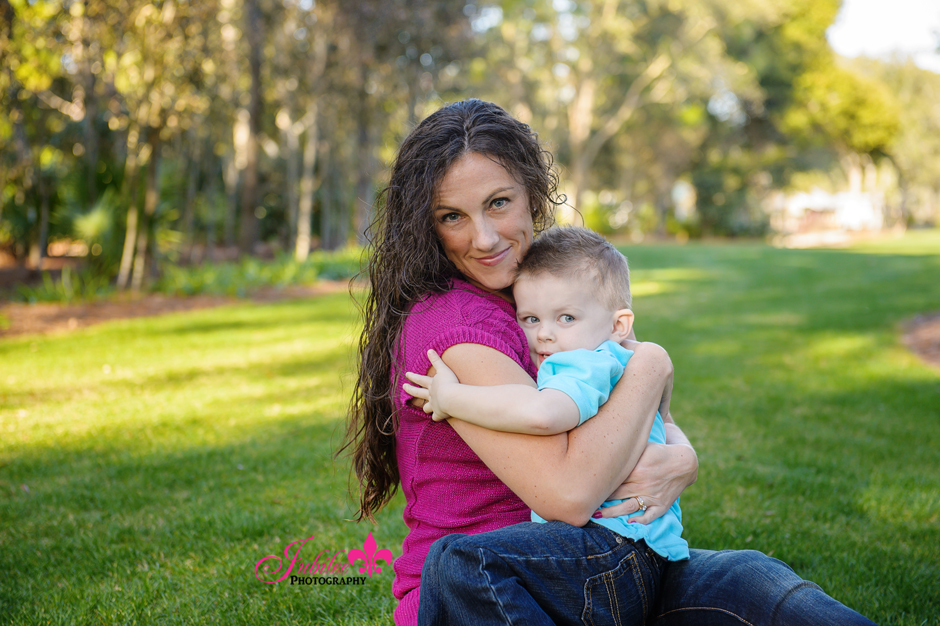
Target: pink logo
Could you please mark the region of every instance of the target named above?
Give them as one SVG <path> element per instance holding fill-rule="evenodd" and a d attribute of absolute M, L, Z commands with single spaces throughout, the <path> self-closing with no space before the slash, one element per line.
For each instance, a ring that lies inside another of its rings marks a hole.
<path fill-rule="evenodd" d="M 365 565 L 359 569 L 359 573 L 368 573 L 369 577 L 382 571 L 378 566 L 378 561 L 383 560 L 390 565 L 395 555 L 388 549 L 378 550 L 374 538 L 370 531 L 363 545 L 363 550 L 355 549 L 344 551 L 321 550 L 314 554 L 315 548 L 308 549 L 305 553 L 314 557 L 306 562 L 300 559 L 301 551 L 314 540 L 313 536 L 290 543 L 283 549 L 283 558 L 276 555 L 265 556 L 255 564 L 254 574 L 261 583 L 272 584 L 290 579 L 290 584 L 317 585 L 364 585 L 367 577 L 358 577 L 346 576 L 347 570 L 355 569 L 355 561 L 362 559 Z"/>
<path fill-rule="evenodd" d="M 299 561 L 301 549 L 315 538 L 312 536 L 306 539 L 296 541 L 287 545 L 284 550 L 284 556 L 289 562 L 285 569 L 281 558 L 275 555 L 266 556 L 257 562 L 255 568 L 255 574 L 259 581 L 269 584 L 280 582 L 288 577 L 296 567 L 299 575 L 342 575 L 349 565 L 341 562 L 343 551 L 336 552 L 331 554 L 327 551 L 320 551 L 311 562 Z M 273 578 L 282 572 L 284 568 L 283 574 L 278 578 Z M 291 550 L 295 545 L 297 547 L 291 555 Z"/>
<path fill-rule="evenodd" d="M 355 567 L 355 561 L 362 559 L 366 565 L 359 568 L 359 573 L 367 573 L 370 578 L 373 573 L 381 573 L 382 570 L 378 567 L 378 559 L 384 560 L 387 564 L 391 564 L 394 557 L 392 552 L 388 549 L 376 550 L 377 545 L 370 531 L 362 547 L 365 551 L 357 549 L 352 549 L 348 551 L 348 561 L 351 566 Z"/>

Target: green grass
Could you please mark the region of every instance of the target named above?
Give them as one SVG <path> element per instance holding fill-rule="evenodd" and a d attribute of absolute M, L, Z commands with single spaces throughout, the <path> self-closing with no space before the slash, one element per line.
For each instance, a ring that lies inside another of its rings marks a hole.
<path fill-rule="evenodd" d="M 315 536 L 310 546 L 332 552 L 360 547 L 371 531 L 378 545 L 398 554 L 404 533 L 399 496 L 375 526 L 353 523 L 345 462 L 331 460 L 342 434 L 344 407 L 350 391 L 356 312 L 345 293 L 311 300 L 234 306 L 95 326 L 69 335 L 4 339 L 0 349 L 0 624 L 204 624 L 385 624 L 393 607 L 390 567 L 358 587 L 263 585 L 254 576 L 255 562 L 299 539 Z M 903 320 L 940 307 L 940 230 L 846 250 L 779 250 L 756 244 L 625 247 L 633 269 L 638 334 L 666 346 L 677 366 L 673 413 L 697 447 L 701 465 L 699 481 L 683 497 L 687 535 L 694 548 L 756 548 L 784 560 L 831 594 L 882 624 L 940 625 L 940 373 L 909 355 L 898 339 Z"/>

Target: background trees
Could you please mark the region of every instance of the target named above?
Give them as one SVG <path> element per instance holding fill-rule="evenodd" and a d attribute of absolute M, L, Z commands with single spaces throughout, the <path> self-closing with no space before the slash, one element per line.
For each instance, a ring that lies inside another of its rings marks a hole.
<path fill-rule="evenodd" d="M 496 100 L 537 129 L 556 154 L 569 201 L 595 228 L 643 233 L 761 234 L 766 228 L 765 197 L 793 184 L 795 174 L 814 170 L 841 186 L 878 187 L 895 222 L 930 222 L 940 207 L 940 149 L 936 145 L 938 77 L 904 61 L 842 63 L 824 40 L 839 0 L 749 0 L 730 4 L 698 0 L 508 0 L 451 4 L 426 0 L 214 0 L 196 3 L 156 0 L 0 0 L 0 251 L 18 263 L 40 268 L 51 247 L 85 257 L 85 266 L 123 287 L 140 288 L 168 263 L 197 262 L 278 249 L 302 261 L 312 248 L 334 249 L 354 240 L 364 242 L 374 200 L 397 142 L 417 121 L 444 101 L 473 96 Z"/>

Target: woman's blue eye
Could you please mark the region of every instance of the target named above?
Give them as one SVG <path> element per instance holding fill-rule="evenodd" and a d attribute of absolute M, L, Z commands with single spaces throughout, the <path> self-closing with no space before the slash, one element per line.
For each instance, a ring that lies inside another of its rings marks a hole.
<path fill-rule="evenodd" d="M 455 213 L 448 213 L 441 216 L 440 219 L 441 222 L 449 222 L 456 221 L 459 217 L 459 215 Z"/>
<path fill-rule="evenodd" d="M 505 206 L 509 202 L 508 199 L 504 198 L 498 198 L 493 201 L 492 205 L 496 208 L 501 208 Z"/>

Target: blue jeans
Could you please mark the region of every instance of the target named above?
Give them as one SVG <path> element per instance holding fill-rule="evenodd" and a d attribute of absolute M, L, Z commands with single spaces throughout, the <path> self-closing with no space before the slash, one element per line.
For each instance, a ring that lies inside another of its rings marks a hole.
<path fill-rule="evenodd" d="M 756 551 L 742 550 L 711 551 L 692 549 L 689 561 L 668 563 L 663 580 L 663 591 L 649 624 L 657 626 L 823 626 L 874 626 L 873 622 L 824 593 L 816 584 L 802 579 L 785 563 Z"/>
<path fill-rule="evenodd" d="M 559 522 L 544 524 L 520 524 L 478 535 L 451 535 L 434 542 L 422 571 L 419 622 L 423 626 L 438 624 L 644 624 L 655 626 L 815 626 L 824 625 L 873 626 L 872 622 L 826 595 L 816 584 L 801 579 L 784 563 L 755 551 L 722 551 L 692 550 L 689 561 L 664 562 L 641 542 L 635 544 L 594 523 L 578 528 Z"/>
<path fill-rule="evenodd" d="M 491 624 L 548 625 L 568 623 L 642 625 L 658 602 L 661 578 L 667 562 L 640 541 L 635 543 L 593 522 L 581 528 L 559 522 L 519 524 L 482 534 L 445 536 L 434 543 L 422 569 L 419 614 L 419 625 L 484 625 Z"/>

